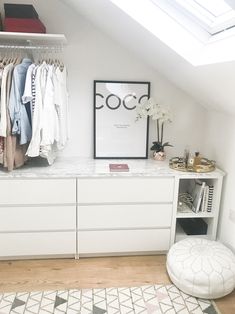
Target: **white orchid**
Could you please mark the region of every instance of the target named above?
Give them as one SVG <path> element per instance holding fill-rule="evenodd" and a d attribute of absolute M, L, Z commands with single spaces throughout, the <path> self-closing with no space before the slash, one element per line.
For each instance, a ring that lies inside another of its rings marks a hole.
<path fill-rule="evenodd" d="M 164 151 L 164 147 L 167 146 L 173 146 L 167 142 L 163 144 L 163 135 L 164 123 L 172 122 L 171 113 L 169 108 L 166 108 L 156 103 L 156 102 L 153 98 L 149 98 L 147 101 L 142 104 L 138 104 L 136 108 L 137 115 L 137 119 L 151 117 L 151 119 L 155 122 L 156 126 L 157 138 L 157 142 L 153 142 L 154 145 L 151 147 L 151 151 L 152 150 Z"/>
<path fill-rule="evenodd" d="M 136 108 L 137 114 L 137 119 L 140 118 L 145 118 L 148 116 L 152 118 L 152 120 L 161 120 L 158 122 L 164 122 L 162 123 L 168 122 L 172 122 L 171 120 L 171 116 L 169 108 L 165 108 L 162 106 L 156 103 L 156 102 L 153 98 L 149 98 L 147 101 L 141 104 L 139 103 Z"/>

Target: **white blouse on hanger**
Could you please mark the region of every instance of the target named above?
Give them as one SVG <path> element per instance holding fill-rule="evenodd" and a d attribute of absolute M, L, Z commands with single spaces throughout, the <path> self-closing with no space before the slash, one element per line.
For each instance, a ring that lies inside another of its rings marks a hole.
<path fill-rule="evenodd" d="M 55 80 L 54 78 L 55 84 L 55 103 L 57 107 L 58 114 L 59 120 L 59 139 L 57 145 L 58 149 L 60 150 L 64 148 L 68 140 L 68 102 L 67 81 L 66 83 L 67 75 L 67 70 L 65 66 L 64 66 L 62 72 L 59 67 L 56 68 L 55 73 Z"/>
<path fill-rule="evenodd" d="M 53 162 L 57 154 L 57 149 L 56 144 L 59 140 L 59 124 L 58 113 L 56 109 L 55 102 L 54 69 L 54 65 L 47 65 L 47 78 L 45 87 L 45 91 L 43 101 L 42 124 L 42 134 L 40 148 L 40 156 L 41 156 L 47 159 L 49 164 Z"/>
<path fill-rule="evenodd" d="M 24 94 L 23 93 L 22 100 L 23 104 L 30 102 L 31 112 L 31 117 L 32 115 L 32 102 L 35 95 L 33 95 L 33 85 L 32 81 L 33 77 L 33 72 L 36 66 L 35 64 L 31 64 L 28 69 L 27 71 L 25 83 Z"/>
<path fill-rule="evenodd" d="M 27 150 L 26 155 L 30 157 L 35 157 L 39 156 L 40 150 L 41 137 L 42 119 L 42 105 L 43 107 L 42 98 L 42 90 L 41 81 L 46 80 L 45 71 L 46 64 L 44 61 L 40 66 L 36 66 L 33 71 L 35 75 L 35 104 L 33 112 L 32 127 L 32 137 Z M 43 73 L 44 75 L 41 74 Z"/>

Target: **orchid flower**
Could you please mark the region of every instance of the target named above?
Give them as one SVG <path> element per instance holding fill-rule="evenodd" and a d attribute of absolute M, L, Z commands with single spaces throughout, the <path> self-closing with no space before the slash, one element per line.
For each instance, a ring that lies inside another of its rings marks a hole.
<path fill-rule="evenodd" d="M 136 111 L 137 115 L 136 120 L 149 117 L 155 122 L 156 128 L 157 137 L 157 141 L 153 142 L 154 145 L 151 148 L 151 150 L 164 151 L 164 147 L 169 146 L 173 146 L 168 143 L 170 142 L 163 143 L 164 124 L 172 122 L 172 120 L 171 113 L 169 108 L 166 108 L 156 103 L 156 102 L 153 98 L 149 98 L 146 102 L 143 103 L 139 103 L 136 108 Z"/>

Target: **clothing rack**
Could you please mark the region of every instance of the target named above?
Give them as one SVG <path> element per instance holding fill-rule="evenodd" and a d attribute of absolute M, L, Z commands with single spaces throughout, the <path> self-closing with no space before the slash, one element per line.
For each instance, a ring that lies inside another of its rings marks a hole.
<path fill-rule="evenodd" d="M 1 44 L 0 47 L 0 49 L 12 49 L 19 50 L 17 49 L 28 50 L 57 50 L 61 51 L 63 49 L 63 45 L 36 45 L 32 46 L 20 45 L 15 45 Z"/>
<path fill-rule="evenodd" d="M 25 50 L 29 50 L 52 51 L 62 51 L 67 41 L 63 34 L 40 34 L 28 33 L 0 32 L 0 49 Z"/>
<path fill-rule="evenodd" d="M 26 40 L 25 44 L 17 43 L 12 44 L 6 43 L 0 44 L 0 55 L 3 54 L 8 53 L 13 55 L 18 54 L 22 55 L 22 51 L 29 58 L 33 60 L 36 58 L 36 60 L 39 56 L 46 55 L 49 59 L 53 54 L 54 58 L 58 58 L 55 56 L 63 53 L 63 49 L 64 47 L 63 43 L 59 42 L 50 43 L 48 44 L 47 42 L 43 43 L 35 43 L 34 41 L 33 45 L 30 40 Z"/>

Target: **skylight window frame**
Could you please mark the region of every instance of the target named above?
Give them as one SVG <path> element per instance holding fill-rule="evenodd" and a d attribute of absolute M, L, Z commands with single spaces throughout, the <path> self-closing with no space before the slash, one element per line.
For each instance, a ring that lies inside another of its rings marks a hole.
<path fill-rule="evenodd" d="M 235 26 L 235 11 L 231 6 L 231 10 L 223 14 L 216 16 L 211 12 L 210 12 L 195 0 L 191 0 L 191 2 L 186 1 L 182 0 L 175 0 L 173 1 L 169 1 L 177 10 L 181 11 L 190 18 L 196 23 L 198 24 L 212 36 L 220 32 L 222 32 Z M 157 6 L 158 0 L 153 0 Z"/>
<path fill-rule="evenodd" d="M 231 6 L 226 2 L 227 1 L 222 0 L 224 2 L 220 4 L 223 5 L 227 6 L 224 8 L 222 12 L 221 10 L 219 14 L 214 13 L 216 12 L 211 10 L 211 5 L 208 6 L 207 4 L 211 3 L 211 0 L 207 1 L 208 0 L 190 0 L 188 1 L 192 1 L 202 8 L 202 9 L 210 14 L 216 18 L 217 18 L 223 15 L 232 10 Z M 221 3 L 221 0 L 218 0 L 217 1 L 215 5 L 215 0 L 213 2 L 214 5 L 212 6 L 215 7 L 217 6 L 217 2 L 220 1 Z M 217 9 L 218 11 L 218 6 Z"/>
<path fill-rule="evenodd" d="M 223 32 L 212 35 L 201 26 L 190 18 L 187 14 L 182 14 L 182 6 L 181 10 L 177 9 L 174 0 L 109 0 L 151 33 L 186 60 L 194 66 L 198 66 L 203 65 L 230 61 L 235 60 L 235 26 Z M 235 9 L 235 4 L 233 8 Z"/>

